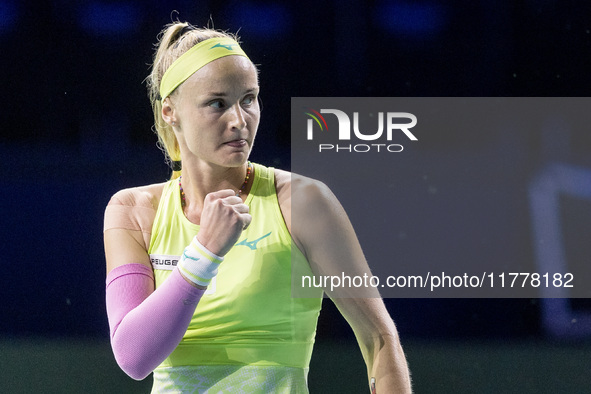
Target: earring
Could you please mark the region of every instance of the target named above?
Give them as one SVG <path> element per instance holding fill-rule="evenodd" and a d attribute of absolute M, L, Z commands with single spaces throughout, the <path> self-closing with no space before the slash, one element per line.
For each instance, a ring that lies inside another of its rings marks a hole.
<path fill-rule="evenodd" d="M 174 121 L 172 121 L 172 126 L 176 126 L 176 122 Z"/>

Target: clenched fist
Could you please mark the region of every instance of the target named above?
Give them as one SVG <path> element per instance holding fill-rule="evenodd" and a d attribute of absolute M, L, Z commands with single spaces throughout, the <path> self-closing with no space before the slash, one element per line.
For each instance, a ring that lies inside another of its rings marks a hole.
<path fill-rule="evenodd" d="M 241 198 L 235 195 L 235 191 L 228 189 L 207 194 L 205 199 L 200 221 L 200 229 L 197 235 L 199 242 L 211 252 L 221 257 L 227 253 L 238 240 L 242 232 L 250 223 L 252 219 L 247 205 L 243 203 Z"/>

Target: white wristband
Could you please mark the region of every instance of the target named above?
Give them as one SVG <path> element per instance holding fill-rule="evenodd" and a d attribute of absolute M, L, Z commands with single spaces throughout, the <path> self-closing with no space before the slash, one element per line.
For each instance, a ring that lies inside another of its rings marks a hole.
<path fill-rule="evenodd" d="M 202 286 L 208 286 L 212 278 L 217 275 L 219 264 L 223 261 L 223 257 L 218 256 L 214 254 L 207 249 L 198 241 L 195 235 L 190 245 L 186 247 L 177 266 L 182 274 L 193 283 Z"/>

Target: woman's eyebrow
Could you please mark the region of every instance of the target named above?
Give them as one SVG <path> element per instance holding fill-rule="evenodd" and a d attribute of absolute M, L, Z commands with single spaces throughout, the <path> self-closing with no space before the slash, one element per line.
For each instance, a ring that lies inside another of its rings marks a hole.
<path fill-rule="evenodd" d="M 224 92 L 208 92 L 204 95 L 211 96 L 224 97 L 228 96 L 228 93 Z M 257 87 L 253 87 L 255 88 L 250 88 L 245 90 L 243 93 L 250 93 L 258 91 L 260 89 Z"/>
<path fill-rule="evenodd" d="M 224 97 L 227 96 L 227 93 L 221 92 L 209 92 L 205 94 L 208 96 L 220 96 Z"/>

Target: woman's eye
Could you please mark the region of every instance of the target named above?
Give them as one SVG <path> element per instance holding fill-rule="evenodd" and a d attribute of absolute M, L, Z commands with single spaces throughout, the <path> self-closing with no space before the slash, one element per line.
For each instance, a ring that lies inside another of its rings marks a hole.
<path fill-rule="evenodd" d="M 210 106 L 214 108 L 219 109 L 224 108 L 224 104 L 223 101 L 219 100 L 214 100 L 209 103 L 209 107 Z"/>
<path fill-rule="evenodd" d="M 247 96 L 247 97 L 243 99 L 243 104 L 246 105 L 251 105 L 254 101 L 255 100 L 254 96 Z"/>

